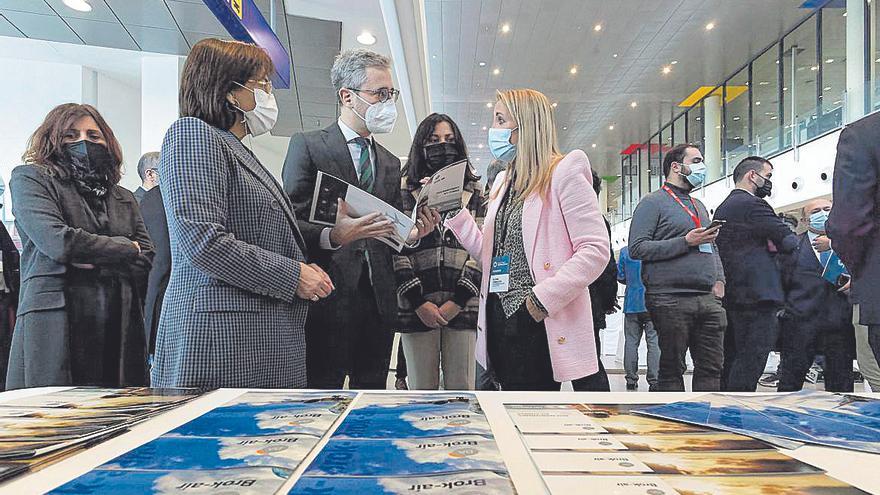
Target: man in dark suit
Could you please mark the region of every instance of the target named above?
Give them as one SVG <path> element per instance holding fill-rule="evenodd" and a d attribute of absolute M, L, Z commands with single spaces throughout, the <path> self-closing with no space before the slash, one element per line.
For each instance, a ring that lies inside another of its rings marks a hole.
<path fill-rule="evenodd" d="M 852 362 L 855 355 L 855 336 L 852 321 L 852 308 L 844 289 L 823 278 L 824 267 L 831 257 L 832 250 L 820 251 L 814 245 L 815 239 L 825 233 L 825 224 L 832 205 L 829 199 L 820 198 L 808 202 L 803 209 L 803 218 L 809 230 L 801 235 L 798 248 L 790 254 L 780 256 L 785 303 L 781 326 L 781 363 L 779 367 L 778 392 L 801 391 L 805 377 L 817 354 L 823 354 L 825 358 L 824 365 L 825 389 L 831 392 L 853 392 Z"/>
<path fill-rule="evenodd" d="M 851 301 L 859 306 L 860 324 L 868 326 L 869 342 L 876 359 L 880 362 L 880 220 L 880 138 L 880 114 L 874 114 L 847 126 L 840 135 L 834 172 L 833 185 L 835 204 L 829 217 L 827 229 L 833 248 L 838 254 L 851 275 Z"/>
<path fill-rule="evenodd" d="M 754 392 L 771 350 L 778 336 L 778 320 L 776 314 L 784 301 L 780 271 L 775 259 L 776 252 L 790 252 L 797 248 L 798 238 L 764 199 L 771 193 L 772 164 L 766 159 L 754 156 L 743 159 L 734 170 L 732 177 L 737 186 L 717 208 L 714 219 L 725 221 L 716 240 L 727 280 L 724 301 L 728 323 L 725 339 L 722 390 Z"/>
<path fill-rule="evenodd" d="M 392 265 L 391 248 L 376 239 L 394 233 L 392 223 L 377 213 L 354 219 L 348 215 L 345 203 L 340 201 L 335 226 L 331 228 L 308 223 L 317 174 L 319 170 L 356 185 L 401 210 L 399 159 L 374 140 L 373 135 L 390 132 L 396 118 L 395 102 L 399 93 L 393 86 L 390 59 L 367 49 L 347 51 L 337 56 L 330 75 L 342 110 L 339 120 L 323 130 L 296 134 L 291 139 L 282 174 L 285 191 L 295 206 L 300 228 L 312 254 L 312 260 L 327 272 L 335 286 L 334 294 L 311 307 L 306 326 L 308 384 L 310 388 L 341 388 L 347 375 L 352 389 L 384 389 L 388 373 L 397 305 L 396 284 Z M 430 225 L 420 216 L 420 229 L 435 226 L 437 219 Z"/>
<path fill-rule="evenodd" d="M 14 326 L 15 326 L 20 284 L 20 255 L 4 223 L 0 220 L 0 391 L 5 390 L 5 381 L 8 364 Z"/>
<path fill-rule="evenodd" d="M 171 254 L 167 220 L 160 187 L 156 186 L 145 193 L 140 204 L 141 213 L 146 227 L 152 241 L 155 254 L 149 276 L 145 302 L 145 330 L 150 356 L 155 352 L 155 344 L 162 304 L 171 272 Z"/>

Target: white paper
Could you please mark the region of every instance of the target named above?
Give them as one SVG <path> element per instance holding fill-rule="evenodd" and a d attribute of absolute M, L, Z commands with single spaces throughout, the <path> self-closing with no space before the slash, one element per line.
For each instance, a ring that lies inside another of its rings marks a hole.
<path fill-rule="evenodd" d="M 535 435 L 522 435 L 527 446 L 532 450 L 570 450 L 593 451 L 619 451 L 630 450 L 612 435 L 591 435 L 587 436 L 579 435 L 539 434 Z"/>
<path fill-rule="evenodd" d="M 632 454 L 612 452 L 587 453 L 581 452 L 533 452 L 531 454 L 540 471 L 544 473 L 554 472 L 559 473 L 571 472 L 592 473 L 653 473 L 652 469 Z"/>
<path fill-rule="evenodd" d="M 417 213 L 418 209 L 424 206 L 436 209 L 441 213 L 461 208 L 462 193 L 464 184 L 464 178 L 469 165 L 467 160 L 463 160 L 445 167 L 433 174 L 429 183 L 421 188 L 416 207 L 413 212 L 413 219 Z"/>
<path fill-rule="evenodd" d="M 652 476 L 641 476 L 637 477 L 625 476 L 593 476 L 571 475 L 550 475 L 543 477 L 552 495 L 571 495 L 585 493 L 592 493 L 606 495 L 679 495 L 679 493 L 660 477 Z"/>
<path fill-rule="evenodd" d="M 545 408 L 530 408 L 524 409 L 514 409 L 508 408 L 508 412 L 517 428 L 524 434 L 533 433 L 562 433 L 567 434 L 606 433 L 605 429 L 598 425 L 591 419 L 579 411 L 574 409 L 549 407 Z"/>

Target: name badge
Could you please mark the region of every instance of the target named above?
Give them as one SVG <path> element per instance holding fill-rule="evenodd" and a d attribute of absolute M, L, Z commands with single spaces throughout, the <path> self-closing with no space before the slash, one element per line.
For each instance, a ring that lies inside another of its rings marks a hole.
<path fill-rule="evenodd" d="M 699 251 L 703 253 L 711 254 L 713 253 L 713 249 L 711 244 L 709 243 L 699 244 Z"/>
<path fill-rule="evenodd" d="M 503 293 L 509 291 L 510 256 L 508 255 L 493 257 L 492 261 L 489 284 L 489 293 Z"/>

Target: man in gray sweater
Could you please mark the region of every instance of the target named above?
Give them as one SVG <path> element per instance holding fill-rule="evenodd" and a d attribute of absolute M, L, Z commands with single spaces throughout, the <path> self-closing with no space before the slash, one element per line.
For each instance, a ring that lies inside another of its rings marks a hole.
<path fill-rule="evenodd" d="M 631 258 L 642 260 L 643 279 L 646 290 L 646 305 L 657 331 L 661 352 L 658 385 L 660 391 L 684 391 L 685 354 L 689 347 L 694 363 L 692 391 L 719 391 L 723 359 L 723 347 L 726 315 L 721 303 L 724 293 L 724 271 L 714 242 L 720 227 L 710 227 L 710 218 L 704 205 L 689 193 L 704 182 L 706 169 L 700 149 L 690 145 L 680 145 L 667 152 L 663 162 L 663 171 L 666 181 L 662 188 L 642 198 L 634 212 L 630 227 L 628 246 Z"/>

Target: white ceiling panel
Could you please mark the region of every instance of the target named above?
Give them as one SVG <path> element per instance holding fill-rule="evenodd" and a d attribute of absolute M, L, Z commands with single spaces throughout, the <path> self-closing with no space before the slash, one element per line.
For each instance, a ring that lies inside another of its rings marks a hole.
<path fill-rule="evenodd" d="M 186 40 L 179 30 L 175 29 L 171 30 L 135 25 L 126 25 L 127 29 L 143 51 L 170 54 L 183 55 L 187 55 L 189 51 L 189 46 Z"/>
<path fill-rule="evenodd" d="M 105 0 L 123 24 L 156 28 L 177 30 L 177 26 L 171 13 L 163 0 Z"/>
<path fill-rule="evenodd" d="M 3 14 L 0 14 L 0 36 L 17 37 L 22 37 L 25 35 L 20 31 L 10 22 L 5 18 Z"/>
<path fill-rule="evenodd" d="M 62 0 L 42 0 L 57 14 L 65 18 L 75 18 L 109 22 L 118 22 L 114 14 L 103 0 L 90 0 L 89 3 L 92 7 L 92 10 L 88 12 L 81 12 L 73 9 L 63 4 Z"/>
<path fill-rule="evenodd" d="M 123 26 L 117 22 L 111 22 L 95 21 L 76 18 L 65 19 L 70 26 L 82 39 L 85 43 L 89 45 L 123 49 L 130 50 L 140 50 L 138 46 Z"/>
<path fill-rule="evenodd" d="M 83 42 L 71 29 L 63 19 L 54 14 L 50 15 L 35 14 L 15 11 L 4 11 L 3 13 L 6 18 L 28 37 L 50 41 L 79 44 Z"/>
<path fill-rule="evenodd" d="M 10 10 L 42 14 L 50 15 L 55 13 L 44 0 L 0 0 L 0 10 Z"/>
<path fill-rule="evenodd" d="M 215 35 L 227 35 L 227 32 L 219 22 L 207 6 L 203 2 L 196 3 L 192 3 L 179 0 L 165 0 L 168 7 L 177 21 L 180 29 L 185 32 L 207 33 Z"/>

